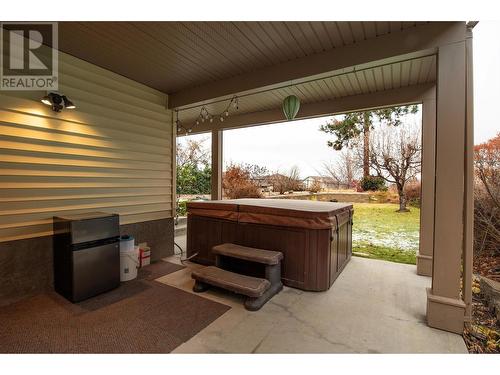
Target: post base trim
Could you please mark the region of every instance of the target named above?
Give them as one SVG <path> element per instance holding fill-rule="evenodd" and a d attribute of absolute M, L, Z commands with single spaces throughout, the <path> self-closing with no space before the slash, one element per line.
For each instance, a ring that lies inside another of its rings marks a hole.
<path fill-rule="evenodd" d="M 465 303 L 460 299 L 455 299 L 432 294 L 431 288 L 427 288 L 427 322 L 429 326 L 435 328 L 459 334 L 463 333 L 465 318 Z"/>
<path fill-rule="evenodd" d="M 423 276 L 427 276 L 432 277 L 432 264 L 433 260 L 432 256 L 417 254 L 417 274 Z"/>

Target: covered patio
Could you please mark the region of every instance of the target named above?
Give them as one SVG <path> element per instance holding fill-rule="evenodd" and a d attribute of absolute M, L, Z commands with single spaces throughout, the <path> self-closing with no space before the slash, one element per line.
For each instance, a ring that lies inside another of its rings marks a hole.
<path fill-rule="evenodd" d="M 353 257 L 332 287 L 326 292 L 309 292 L 287 287 L 273 298 L 258 312 L 247 312 L 242 305 L 243 298 L 220 291 L 204 292 L 204 297 L 232 308 L 189 340 L 175 349 L 173 353 L 384 353 L 467 353 L 467 349 L 461 336 L 429 327 L 426 322 L 426 288 L 430 287 L 430 278 L 416 274 L 414 266 L 384 261 Z M 203 266 L 188 262 L 187 268 L 159 278 L 158 282 L 193 293 L 191 271 Z M 175 239 L 181 246 L 185 246 L 184 239 L 181 235 Z M 178 263 L 179 257 L 168 257 L 169 262 Z"/>
<path fill-rule="evenodd" d="M 320 34 L 320 25 L 311 25 L 309 35 L 306 26 L 300 26 L 307 44 L 313 48 L 319 41 L 325 51 L 285 62 L 243 75 L 180 91 L 171 95 L 171 104 L 178 114 L 179 124 L 178 134 L 212 132 L 212 199 L 222 199 L 222 152 L 223 130 L 249 126 L 255 126 L 283 121 L 281 103 L 287 95 L 293 94 L 301 98 L 303 104 L 296 118 L 299 119 L 408 104 L 422 104 L 422 144 L 423 148 L 420 247 L 417 257 L 417 274 L 432 277 L 432 285 L 427 290 L 427 322 L 430 326 L 458 333 L 462 332 L 464 322 L 470 320 L 473 198 L 472 193 L 472 156 L 473 134 L 472 111 L 472 29 L 475 23 L 454 22 L 448 23 L 383 23 L 350 22 L 336 24 L 334 31 L 323 24 L 325 34 Z M 239 113 L 221 122 L 197 122 L 200 106 L 205 106 L 212 113 L 222 112 L 228 99 L 236 94 L 241 103 Z M 329 41 L 333 47 L 329 52 L 324 47 Z M 270 32 L 266 37 L 277 43 Z"/>
<path fill-rule="evenodd" d="M 175 261 L 173 224 L 176 210 L 175 155 L 176 136 L 208 132 L 212 135 L 212 199 L 222 199 L 223 130 L 283 122 L 281 103 L 290 93 L 300 97 L 302 104 L 297 119 L 409 104 L 422 104 L 422 131 L 423 155 L 420 244 L 416 267 L 353 258 L 329 292 L 309 293 L 287 288 L 257 313 L 244 312 L 234 300 L 214 293 L 205 297 L 232 306 L 230 310 L 174 350 L 178 352 L 466 352 L 460 334 L 471 313 L 473 200 L 472 42 L 473 23 L 450 22 L 60 22 L 59 26 L 59 90 L 77 104 L 75 111 L 54 112 L 39 102 L 44 93 L 35 91 L 0 91 L 1 150 L 0 170 L 5 177 L 0 186 L 0 306 L 7 306 L 29 296 L 53 291 L 52 216 L 63 214 L 97 211 L 120 214 L 120 232 L 134 235 L 139 242 L 146 241 L 152 246 L 152 261 Z M 186 291 L 191 289 L 190 266 L 157 279 L 162 283 Z M 201 108 L 213 114 L 223 114 L 234 97 L 239 101 L 229 116 L 200 122 Z"/>

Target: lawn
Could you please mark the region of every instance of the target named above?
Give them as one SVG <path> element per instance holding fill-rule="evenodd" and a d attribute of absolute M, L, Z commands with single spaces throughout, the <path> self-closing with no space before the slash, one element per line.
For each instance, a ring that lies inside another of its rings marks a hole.
<path fill-rule="evenodd" d="M 377 259 L 381 259 L 395 262 L 411 264 L 416 264 L 416 254 L 418 250 L 419 242 L 419 219 L 420 211 L 418 208 L 410 207 L 410 212 L 406 213 L 397 213 L 398 205 L 394 204 L 360 203 L 354 203 L 353 248 L 354 255 Z"/>

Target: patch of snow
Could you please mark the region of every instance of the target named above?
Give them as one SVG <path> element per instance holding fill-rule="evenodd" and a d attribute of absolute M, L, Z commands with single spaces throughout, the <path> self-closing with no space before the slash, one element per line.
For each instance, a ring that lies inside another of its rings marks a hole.
<path fill-rule="evenodd" d="M 386 233 L 381 233 L 374 230 L 365 230 L 361 231 L 357 230 L 353 230 L 353 245 L 360 243 L 367 245 L 386 247 L 399 249 L 403 251 L 416 252 L 419 246 L 419 231 L 408 232 Z"/>

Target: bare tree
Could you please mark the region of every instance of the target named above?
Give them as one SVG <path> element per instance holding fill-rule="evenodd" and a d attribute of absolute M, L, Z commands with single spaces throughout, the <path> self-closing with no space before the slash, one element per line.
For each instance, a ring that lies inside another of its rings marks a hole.
<path fill-rule="evenodd" d="M 339 158 L 335 162 L 327 163 L 323 163 L 323 170 L 322 174 L 332 178 L 334 180 L 340 185 L 345 185 L 351 187 L 353 183 L 360 175 L 361 170 L 359 164 L 356 159 L 356 156 L 352 149 L 345 148 L 338 154 Z"/>
<path fill-rule="evenodd" d="M 371 137 L 370 162 L 371 166 L 376 172 L 378 176 L 390 183 L 395 183 L 399 197 L 399 208 L 398 212 L 405 212 L 409 211 L 406 206 L 407 202 L 405 194 L 405 184 L 410 180 L 414 179 L 421 172 L 421 142 L 419 129 L 415 126 L 411 126 L 407 124 L 403 124 L 398 127 L 384 127 L 371 132 Z"/>
<path fill-rule="evenodd" d="M 287 177 L 279 172 L 280 171 L 276 171 L 276 172 L 269 176 L 269 179 L 274 191 L 279 193 L 280 195 L 284 194 L 287 189 Z"/>
<path fill-rule="evenodd" d="M 292 166 L 294 167 L 291 167 L 287 174 L 286 174 L 288 182 L 288 189 L 286 190 L 293 190 L 295 191 L 302 190 L 302 182 L 300 178 L 300 171 L 298 167 L 296 166 Z"/>
<path fill-rule="evenodd" d="M 500 255 L 500 132 L 496 136 L 488 141 L 474 147 L 474 159 L 476 177 L 474 187 L 474 239 L 475 243 L 474 252 L 476 258 L 480 258 L 485 249 L 491 255 L 496 256 Z"/>
<path fill-rule="evenodd" d="M 340 151 L 342 148 L 351 146 L 355 142 L 359 142 L 361 137 L 363 141 L 362 158 L 363 177 L 368 177 L 370 173 L 370 165 L 369 161 L 370 149 L 370 132 L 375 129 L 374 122 L 383 123 L 392 126 L 398 126 L 402 124 L 405 115 L 418 112 L 418 106 L 414 105 L 410 105 L 373 110 L 362 112 L 352 112 L 344 115 L 340 120 L 335 118 L 331 121 L 328 121 L 320 127 L 320 130 L 328 134 L 334 135 L 334 139 L 327 142 L 328 146 Z"/>
<path fill-rule="evenodd" d="M 178 142 L 177 145 L 177 167 L 181 168 L 189 164 L 197 168 L 201 166 L 206 166 L 210 164 L 210 151 L 206 144 L 208 138 L 205 138 L 196 140 L 192 139 L 187 140 L 185 146 Z"/>
<path fill-rule="evenodd" d="M 273 186 L 273 190 L 283 194 L 288 191 L 297 191 L 302 189 L 302 183 L 300 177 L 300 170 L 296 165 L 289 169 L 291 170 L 281 173 L 277 171 L 269 177 Z"/>

